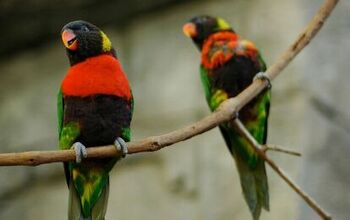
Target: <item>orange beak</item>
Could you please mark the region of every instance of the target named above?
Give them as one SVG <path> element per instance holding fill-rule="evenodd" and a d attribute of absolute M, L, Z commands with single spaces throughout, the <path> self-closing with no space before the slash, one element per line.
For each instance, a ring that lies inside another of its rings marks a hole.
<path fill-rule="evenodd" d="M 183 27 L 183 31 L 186 36 L 191 38 L 196 37 L 197 33 L 196 27 L 195 24 L 191 23 L 186 23 Z"/>
<path fill-rule="evenodd" d="M 78 44 L 76 36 L 71 29 L 67 29 L 63 31 L 61 36 L 63 43 L 67 49 L 72 50 L 77 50 L 78 46 Z"/>

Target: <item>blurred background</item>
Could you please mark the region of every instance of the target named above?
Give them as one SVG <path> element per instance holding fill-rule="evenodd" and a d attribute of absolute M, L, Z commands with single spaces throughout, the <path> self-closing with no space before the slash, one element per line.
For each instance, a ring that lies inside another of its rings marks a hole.
<path fill-rule="evenodd" d="M 203 14 L 218 15 L 229 21 L 237 32 L 256 43 L 268 65 L 273 63 L 281 52 L 293 41 L 323 1 L 319 0 L 225 0 L 218 1 L 152 0 L 104 1 L 90 0 L 86 1 L 2 0 L 0 4 L 0 110 L 0 152 L 15 152 L 31 150 L 52 150 L 57 148 L 56 111 L 56 93 L 69 65 L 60 38 L 60 31 L 64 24 L 72 20 L 81 19 L 87 20 L 102 28 L 111 39 L 132 86 L 136 103 L 132 128 L 134 140 L 167 132 L 196 121 L 209 113 L 199 79 L 199 53 L 190 40 L 182 35 L 182 25 L 194 15 Z M 273 83 L 273 91 L 268 142 L 292 148 L 302 153 L 303 157 L 299 158 L 277 153 L 269 153 L 282 168 L 329 212 L 337 219 L 350 219 L 350 197 L 348 192 L 350 184 L 350 151 L 349 74 L 350 36 L 349 1 L 341 1 L 321 32 Z M 217 129 L 204 134 L 154 153 L 144 153 L 128 156 L 116 166 L 111 175 L 111 189 L 107 219 L 134 220 L 138 219 L 167 220 L 209 220 L 252 219 L 243 199 L 235 166 Z M 0 219 L 57 220 L 66 219 L 68 191 L 65 183 L 62 164 L 58 163 L 36 167 L 0 167 Z M 262 213 L 262 220 L 319 219 L 317 215 L 268 167 L 271 201 L 271 211 Z"/>

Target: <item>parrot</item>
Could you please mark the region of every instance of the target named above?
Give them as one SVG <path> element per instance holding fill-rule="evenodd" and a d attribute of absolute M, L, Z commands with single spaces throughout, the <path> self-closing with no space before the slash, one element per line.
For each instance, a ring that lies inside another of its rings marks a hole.
<path fill-rule="evenodd" d="M 266 66 L 256 46 L 250 41 L 241 38 L 223 18 L 204 15 L 194 17 L 183 25 L 183 31 L 186 36 L 191 39 L 201 53 L 200 74 L 201 81 L 204 89 L 206 100 L 211 111 L 215 111 L 223 101 L 236 96 L 252 83 L 257 78 L 263 80 L 268 78 L 264 73 Z M 226 144 L 235 161 L 236 166 L 238 170 L 241 185 L 244 197 L 254 220 L 258 220 L 260 216 L 262 208 L 269 211 L 269 199 L 268 184 L 264 160 L 256 153 L 254 149 L 246 139 L 240 135 L 234 126 L 227 122 L 219 125 L 220 130 Z M 242 122 L 253 137 L 262 145 L 266 144 L 268 120 L 271 95 L 270 85 L 264 89 L 262 93 L 252 100 L 244 107 L 242 108 L 237 116 Z"/>
<path fill-rule="evenodd" d="M 76 160 L 71 162 L 64 162 L 64 170 L 69 191 L 68 210 L 68 220 L 104 220 L 107 208 L 109 189 L 109 173 L 118 160 L 127 154 L 127 146 L 126 142 L 130 141 L 131 132 L 130 127 L 133 110 L 133 98 L 129 82 L 117 57 L 116 51 L 107 35 L 96 26 L 86 21 L 78 20 L 67 24 L 62 28 L 61 37 L 70 65 L 66 74 L 61 84 L 57 98 L 58 127 L 59 135 L 59 146 L 60 150 L 74 149 L 76 153 Z M 123 156 L 94 159 L 86 159 L 88 147 L 107 145 L 115 145 L 117 149 L 123 152 Z"/>

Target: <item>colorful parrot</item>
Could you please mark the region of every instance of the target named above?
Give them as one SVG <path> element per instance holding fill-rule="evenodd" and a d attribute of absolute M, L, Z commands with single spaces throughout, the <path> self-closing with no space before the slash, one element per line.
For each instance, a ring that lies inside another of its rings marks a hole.
<path fill-rule="evenodd" d="M 61 150 L 73 148 L 76 152 L 76 162 L 68 162 L 64 164 L 66 179 L 69 190 L 69 203 L 68 220 L 104 220 L 107 207 L 109 188 L 109 172 L 121 157 L 98 159 L 81 159 L 87 157 L 86 147 L 115 144 L 118 149 L 123 151 L 124 156 L 127 152 L 127 146 L 125 142 L 130 140 L 130 126 L 133 109 L 133 99 L 129 83 L 117 58 L 116 53 L 112 46 L 111 42 L 104 32 L 94 25 L 84 21 L 74 21 L 65 25 L 62 30 L 61 35 L 70 63 L 70 67 L 61 85 L 58 97 L 58 116 L 59 146 Z"/>
<path fill-rule="evenodd" d="M 224 19 L 207 16 L 199 16 L 194 18 L 183 26 L 183 30 L 186 36 L 190 37 L 201 52 L 201 57 L 200 74 L 205 93 L 206 99 L 212 112 L 224 101 L 237 95 L 253 82 L 254 78 L 266 78 L 262 72 L 266 70 L 265 64 L 260 54 L 255 46 L 252 42 L 240 38 Z M 219 127 L 228 148 L 235 160 L 239 175 L 244 197 L 255 220 L 259 219 L 261 208 L 269 210 L 269 200 L 268 185 L 264 161 L 258 155 L 250 144 L 242 137 L 239 134 L 232 125 L 228 123 L 223 123 Z M 238 117 L 249 131 L 260 144 L 265 144 L 267 136 L 267 121 L 269 113 L 270 99 L 271 93 L 268 87 L 259 96 L 254 99 L 241 110 Z"/>

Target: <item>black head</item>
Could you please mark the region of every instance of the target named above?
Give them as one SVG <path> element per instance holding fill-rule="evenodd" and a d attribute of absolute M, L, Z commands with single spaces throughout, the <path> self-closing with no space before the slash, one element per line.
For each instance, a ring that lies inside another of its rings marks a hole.
<path fill-rule="evenodd" d="M 227 22 L 223 19 L 218 17 L 213 17 L 204 15 L 202 16 L 197 16 L 193 18 L 187 23 L 183 26 L 183 30 L 184 34 L 192 39 L 197 46 L 201 49 L 204 42 L 211 34 L 222 31 L 232 31 L 233 33 L 233 30 Z"/>
<path fill-rule="evenodd" d="M 81 20 L 77 20 L 79 21 L 74 21 L 67 24 L 62 28 L 61 35 L 63 43 L 67 50 L 67 52 L 71 65 L 78 63 L 88 58 L 105 53 L 110 53 L 115 54 L 110 41 L 108 38 L 99 28 L 92 24 Z"/>

